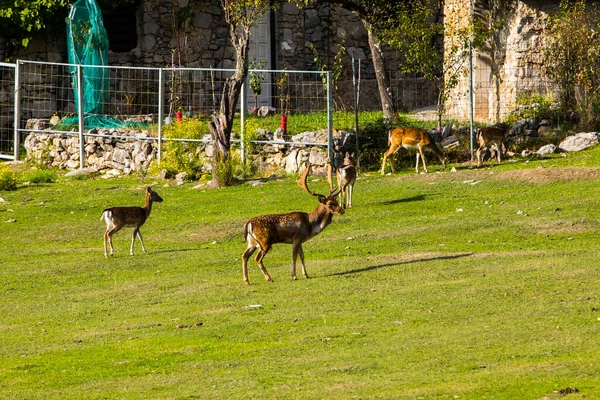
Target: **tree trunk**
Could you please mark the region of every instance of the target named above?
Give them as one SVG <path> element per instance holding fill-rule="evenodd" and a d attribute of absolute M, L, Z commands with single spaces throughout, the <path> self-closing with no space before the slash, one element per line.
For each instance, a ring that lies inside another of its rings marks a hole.
<path fill-rule="evenodd" d="M 372 29 L 369 23 L 363 20 L 363 23 L 367 29 L 368 33 L 368 41 L 371 53 L 379 91 L 384 118 L 391 120 L 396 110 L 393 100 L 391 87 L 389 79 L 386 73 L 386 68 L 385 59 L 381 48 L 381 44 L 377 37 L 373 34 Z"/>
<path fill-rule="evenodd" d="M 219 112 L 214 116 L 213 121 L 209 122 L 209 127 L 214 150 L 211 163 L 212 167 L 212 180 L 213 186 L 219 187 L 231 184 L 230 178 L 219 173 L 223 168 L 227 168 L 230 162 L 231 132 L 242 85 L 248 74 L 248 57 L 249 35 L 242 37 L 241 35 L 232 41 L 236 50 L 237 61 L 235 73 L 227 79 L 224 85 Z"/>

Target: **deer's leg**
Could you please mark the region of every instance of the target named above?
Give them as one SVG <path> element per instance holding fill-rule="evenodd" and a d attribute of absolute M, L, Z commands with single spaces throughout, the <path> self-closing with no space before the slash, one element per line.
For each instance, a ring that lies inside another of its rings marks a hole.
<path fill-rule="evenodd" d="M 106 258 L 108 258 L 107 247 L 108 233 L 108 229 L 104 234 L 104 254 Z"/>
<path fill-rule="evenodd" d="M 296 274 L 296 265 L 298 254 L 302 251 L 301 242 L 296 240 L 294 240 L 293 245 L 292 270 L 291 277 L 292 275 L 292 280 L 296 280 L 297 279 Z M 304 264 L 303 266 L 303 274 L 304 272 Z"/>
<path fill-rule="evenodd" d="M 502 147 L 502 143 L 499 143 L 497 146 L 497 156 L 498 164 L 501 164 L 501 159 Z"/>
<path fill-rule="evenodd" d="M 423 149 L 420 146 L 419 148 L 419 153 L 422 160 L 423 168 L 425 173 L 427 173 L 426 161 L 424 155 Z M 417 174 L 418 172 L 418 160 L 417 162 Z M 418 155 L 417 156 L 417 161 L 418 159 Z"/>
<path fill-rule="evenodd" d="M 242 256 L 242 266 L 243 278 L 244 284 L 248 285 L 250 284 L 248 276 L 248 269 L 247 264 L 248 260 L 253 253 L 254 253 L 257 248 L 257 244 L 252 244 L 249 240 L 248 245 L 248 246 Z"/>
<path fill-rule="evenodd" d="M 304 255 L 302 245 L 300 244 L 298 251 L 299 257 L 300 255 L 300 259 L 302 266 L 302 271 L 303 275 L 305 278 L 309 278 L 306 268 L 304 259 Z"/>
<path fill-rule="evenodd" d="M 256 260 L 266 280 L 270 282 L 274 282 L 268 273 L 262 261 L 269 249 L 264 250 L 263 251 L 262 246 L 257 255 Z"/>
<path fill-rule="evenodd" d="M 393 147 L 390 147 L 384 154 L 382 164 L 381 174 L 384 175 L 385 165 L 386 165 L 386 161 L 389 156 L 390 162 L 390 164 L 392 173 L 394 173 L 393 156 L 397 149 Z"/>
<path fill-rule="evenodd" d="M 351 208 L 352 208 L 352 200 L 353 188 L 353 184 L 349 184 L 347 189 L 348 191 L 348 207 Z"/>
<path fill-rule="evenodd" d="M 482 165 L 482 147 L 481 146 L 477 149 L 476 153 L 476 156 L 478 164 L 478 167 L 481 167 Z"/>
<path fill-rule="evenodd" d="M 141 232 L 138 227 L 137 234 L 137 236 L 139 239 L 141 243 L 142 248 L 144 253 L 147 253 L 147 251 L 145 247 L 141 233 Z"/>
<path fill-rule="evenodd" d="M 136 226 L 133 231 L 132 235 L 132 239 L 130 249 L 130 255 L 134 256 L 134 245 L 135 239 L 137 235 L 139 228 Z"/>
<path fill-rule="evenodd" d="M 108 242 L 110 246 L 110 255 L 113 256 L 114 254 L 114 249 L 112 240 L 112 236 L 119 231 L 122 227 L 120 226 L 118 227 L 114 227 L 106 232 L 104 236 L 108 238 Z"/>

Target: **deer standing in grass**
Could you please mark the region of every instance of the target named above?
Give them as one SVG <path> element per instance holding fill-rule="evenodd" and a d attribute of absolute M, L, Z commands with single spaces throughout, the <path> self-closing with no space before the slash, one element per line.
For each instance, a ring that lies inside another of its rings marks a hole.
<path fill-rule="evenodd" d="M 340 205 L 344 208 L 352 208 L 352 201 L 353 187 L 357 177 L 357 173 L 355 165 L 354 153 L 350 154 L 347 151 L 342 165 L 336 169 L 336 175 L 338 184 L 338 188 L 340 188 L 339 201 Z"/>
<path fill-rule="evenodd" d="M 263 259 L 274 244 L 279 243 L 293 244 L 292 272 L 292 279 L 296 281 L 296 259 L 300 256 L 303 276 L 308 279 L 304 258 L 302 244 L 323 231 L 331 222 L 334 214 L 344 215 L 344 211 L 337 202 L 336 197 L 339 192 L 339 188 L 335 189 L 331 188 L 331 176 L 329 174 L 330 192 L 327 196 L 315 193 L 308 188 L 307 177 L 310 172 L 310 165 L 307 166 L 301 177 L 299 184 L 307 193 L 318 198 L 319 204 L 317 208 L 310 212 L 295 212 L 284 214 L 263 215 L 252 218 L 244 225 L 244 238 L 248 245 L 242 256 L 243 282 L 249 285 L 247 262 L 256 249 L 260 250 L 255 259 L 267 281 L 273 282 L 263 263 Z"/>
<path fill-rule="evenodd" d="M 143 251 L 147 253 L 140 231 L 140 227 L 144 224 L 151 212 L 153 202 L 162 202 L 163 200 L 149 185 L 146 190 L 146 198 L 144 207 L 139 207 L 135 206 L 129 207 L 115 207 L 104 209 L 100 220 L 104 219 L 106 223 L 106 230 L 104 234 L 104 251 L 105 257 L 109 257 L 107 250 L 107 241 L 110 245 L 110 255 L 114 256 L 114 249 L 111 236 L 117 232 L 125 226 L 133 226 L 134 228 L 130 250 L 130 254 L 134 255 L 133 249 L 136 236 L 139 238 Z"/>
<path fill-rule="evenodd" d="M 389 156 L 392 173 L 395 173 L 393 159 L 394 155 L 400 148 L 413 149 L 417 149 L 416 158 L 416 172 L 419 173 L 419 158 L 422 158 L 424 172 L 427 173 L 427 169 L 423 150 L 431 151 L 440 161 L 444 169 L 446 168 L 444 155 L 438 148 L 434 141 L 428 132 L 422 129 L 416 128 L 396 128 L 388 132 L 388 141 L 389 149 L 384 153 L 381 172 L 383 176 L 387 159 Z"/>
<path fill-rule="evenodd" d="M 494 144 L 498 150 L 496 151 L 498 164 L 501 164 L 501 156 L 502 152 L 506 150 L 505 141 L 505 132 L 503 129 L 495 127 L 488 127 L 486 128 L 480 128 L 477 133 L 477 140 L 479 144 L 479 147 L 476 151 L 476 155 L 478 162 L 478 167 L 481 167 L 483 162 L 483 155 L 482 153 L 485 148 L 491 148 Z"/>

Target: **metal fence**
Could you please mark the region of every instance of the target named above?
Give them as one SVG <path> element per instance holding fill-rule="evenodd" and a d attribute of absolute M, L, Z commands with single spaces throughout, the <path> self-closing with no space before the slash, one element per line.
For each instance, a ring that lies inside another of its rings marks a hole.
<path fill-rule="evenodd" d="M 77 111 L 84 108 L 77 102 L 83 97 L 75 95 L 85 86 L 83 68 L 99 68 L 105 71 L 108 82 L 100 100 L 100 112 L 95 117 L 117 120 L 122 122 L 147 123 L 152 126 L 150 135 L 144 135 L 139 138 L 157 142 L 159 160 L 162 143 L 168 140 L 205 141 L 209 139 L 187 138 L 167 138 L 163 136 L 164 125 L 182 114 L 208 120 L 218 111 L 225 81 L 235 71 L 230 69 L 184 68 L 102 67 L 86 67 L 58 63 L 19 61 L 15 64 L 0 63 L 0 158 L 18 159 L 21 140 L 26 134 L 40 130 L 27 122 L 37 118 L 70 117 L 75 121 L 68 131 L 50 129 L 49 131 L 79 136 L 82 149 L 85 143 L 84 137 L 97 135 L 85 124 L 89 116 Z M 280 115 L 322 113 L 327 114 L 327 128 L 331 136 L 332 129 L 357 129 L 358 119 L 357 110 L 377 109 L 379 98 L 377 84 L 374 79 L 366 80 L 359 77 L 361 63 L 347 68 L 346 75 L 334 87 L 330 73 L 319 71 L 252 70 L 249 77 L 258 80 L 260 89 L 255 93 L 249 85 L 244 85 L 239 105 L 239 134 L 244 136 L 244 122 L 248 112 L 261 108 Z M 446 104 L 445 118 L 464 123 L 475 121 L 489 123 L 500 122 L 511 116 L 536 114 L 535 96 L 542 96 L 551 101 L 557 97 L 556 86 L 544 78 L 539 70 L 531 66 L 493 71 L 489 64 L 482 63 L 476 58 L 470 74 L 463 78 Z M 436 86 L 417 76 L 405 76 L 390 70 L 389 77 L 395 102 L 401 109 L 413 111 L 428 110 L 415 115 L 435 121 L 435 109 L 438 93 Z M 287 130 L 292 133 L 301 133 L 298 117 L 287 120 Z M 364 71 L 373 67 L 365 63 L 361 65 Z M 237 139 L 240 146 L 245 142 Z"/>
<path fill-rule="evenodd" d="M 14 103 L 15 85 L 15 64 L 0 63 L 0 158 L 11 159 L 15 157 L 14 123 L 15 101 Z"/>
<path fill-rule="evenodd" d="M 159 68 L 86 66 L 43 62 L 19 61 L 15 64 L 2 64 L 2 118 L 0 152 L 6 158 L 19 158 L 18 150 L 23 135 L 40 131 L 39 126 L 29 123 L 37 119 L 47 119 L 54 116 L 61 119 L 71 117 L 68 129 L 45 128 L 44 132 L 80 135 L 81 163 L 83 168 L 83 149 L 86 136 L 97 136 L 91 128 L 95 125 L 113 126 L 113 122 L 134 123 L 146 123 L 153 126 L 151 135 L 140 135 L 140 139 L 157 141 L 159 161 L 162 143 L 168 140 L 208 141 L 207 139 L 179 138 L 166 138 L 162 136 L 164 125 L 183 115 L 209 119 L 218 111 L 225 82 L 235 71 L 230 69 L 182 68 Z M 238 106 L 242 139 L 233 141 L 243 144 L 244 124 L 247 112 L 253 108 L 262 108 L 262 112 L 286 114 L 293 113 L 309 114 L 315 112 L 328 114 L 328 129 L 331 137 L 333 122 L 332 112 L 331 75 L 327 72 L 303 71 L 251 70 L 249 74 L 261 77 L 259 96 L 244 84 Z M 100 112 L 93 114 L 78 112 L 86 109 L 84 103 L 84 91 L 86 87 L 86 70 L 101 69 L 107 80 L 103 90 L 97 93 Z M 287 127 L 291 132 L 295 131 L 293 118 Z M 323 146 L 322 142 L 308 145 Z M 331 139 L 327 146 L 331 149 Z"/>

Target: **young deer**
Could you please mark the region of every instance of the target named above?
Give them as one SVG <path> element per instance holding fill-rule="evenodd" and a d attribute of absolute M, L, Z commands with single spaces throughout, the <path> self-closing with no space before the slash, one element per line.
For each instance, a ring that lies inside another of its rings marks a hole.
<path fill-rule="evenodd" d="M 494 144 L 497 148 L 497 152 L 496 150 L 498 164 L 501 164 L 501 154 L 505 149 L 505 132 L 503 129 L 495 127 L 488 127 L 486 128 L 480 128 L 477 133 L 477 140 L 479 144 L 479 147 L 476 151 L 476 155 L 478 162 L 478 167 L 481 167 L 483 162 L 483 155 L 482 153 L 485 148 L 490 148 Z"/>
<path fill-rule="evenodd" d="M 298 183 L 307 193 L 318 198 L 319 203 L 318 207 L 309 213 L 301 212 L 294 212 L 285 214 L 263 215 L 252 218 L 244 225 L 244 237 L 247 242 L 247 247 L 242 257 L 243 282 L 249 284 L 247 263 L 251 255 L 259 248 L 256 260 L 266 280 L 273 282 L 263 263 L 263 259 L 273 245 L 277 243 L 293 244 L 292 279 L 296 281 L 296 261 L 299 254 L 304 278 L 308 278 L 304 258 L 302 244 L 323 231 L 331 222 L 334 214 L 344 215 L 344 211 L 339 205 L 335 198 L 339 192 L 339 188 L 331 191 L 327 196 L 315 193 L 307 187 L 307 177 L 311 168 L 308 164 Z"/>
<path fill-rule="evenodd" d="M 337 168 L 336 173 L 337 180 L 340 191 L 339 197 L 340 199 L 340 205 L 344 208 L 352 208 L 352 201 L 353 187 L 357 177 L 357 172 L 355 166 L 354 152 L 353 154 L 346 153 L 344 160 L 343 165 Z"/>
<path fill-rule="evenodd" d="M 444 155 L 438 148 L 428 132 L 422 129 L 416 128 L 397 128 L 389 131 L 388 136 L 388 145 L 391 147 L 384 153 L 381 172 L 383 176 L 387 158 L 390 157 L 391 172 L 395 173 L 393 162 L 393 156 L 400 148 L 413 149 L 417 148 L 416 161 L 416 172 L 419 173 L 419 157 L 421 157 L 423 164 L 423 168 L 426 174 L 427 169 L 423 150 L 428 150 L 435 154 L 440 161 L 444 169 L 446 168 Z"/>
<path fill-rule="evenodd" d="M 107 246 L 107 240 L 110 245 L 110 255 L 114 256 L 114 249 L 111 236 L 125 226 L 133 226 L 134 228 L 130 250 L 130 254 L 134 255 L 133 249 L 136 236 L 139 237 L 143 251 L 146 251 L 140 231 L 140 227 L 144 224 L 151 212 L 153 202 L 162 202 L 163 200 L 149 185 L 146 190 L 146 198 L 144 207 L 115 207 L 104 209 L 100 220 L 104 219 L 106 223 L 106 231 L 104 235 L 104 254 L 108 259 Z"/>

